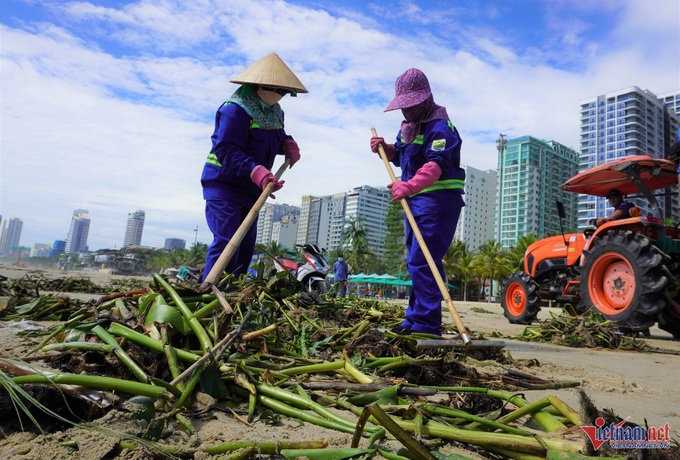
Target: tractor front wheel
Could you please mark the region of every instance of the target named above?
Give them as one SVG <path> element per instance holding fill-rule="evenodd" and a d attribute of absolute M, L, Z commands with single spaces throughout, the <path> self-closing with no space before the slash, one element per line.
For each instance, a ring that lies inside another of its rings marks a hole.
<path fill-rule="evenodd" d="M 506 318 L 513 324 L 531 324 L 536 318 L 540 309 L 540 296 L 538 292 L 538 285 L 530 275 L 524 272 L 516 272 L 508 278 L 502 290 L 501 303 Z"/>
<path fill-rule="evenodd" d="M 664 263 L 664 254 L 645 236 L 630 232 L 608 232 L 610 233 L 595 241 L 591 250 L 584 253 L 585 259 L 582 267 L 580 289 L 582 311 L 593 307 L 605 317 L 632 331 L 640 331 L 648 328 L 655 323 L 655 317 L 666 305 L 664 292 L 669 281 Z"/>

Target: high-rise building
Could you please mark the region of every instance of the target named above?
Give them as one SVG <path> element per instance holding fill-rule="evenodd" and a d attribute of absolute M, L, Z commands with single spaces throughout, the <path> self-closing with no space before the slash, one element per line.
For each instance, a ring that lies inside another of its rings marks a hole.
<path fill-rule="evenodd" d="M 578 152 L 554 141 L 540 140 L 531 136 L 524 136 L 507 141 L 505 148 L 499 151 L 498 209 L 496 227 L 503 248 L 508 248 L 517 242 L 518 237 L 533 234 L 540 238 L 552 233 L 561 232 L 556 202 L 562 202 L 568 217 L 563 223 L 565 229 L 574 228 L 576 224 L 575 220 L 577 199 L 575 194 L 562 191 L 560 185 L 578 172 Z"/>
<path fill-rule="evenodd" d="M 290 239 L 290 232 L 294 230 L 297 234 L 297 224 L 300 213 L 300 208 L 298 207 L 286 204 L 265 204 L 258 214 L 256 243 L 267 245 L 273 241 L 284 244 L 274 230 L 275 224 L 285 221 L 284 230 L 286 234 L 287 247 L 294 249 L 296 237 L 295 235 Z M 280 232 L 281 226 L 276 230 Z"/>
<path fill-rule="evenodd" d="M 670 112 L 680 116 L 680 91 L 675 91 L 673 92 L 665 93 L 658 96 L 659 100 L 667 107 Z"/>
<path fill-rule="evenodd" d="M 343 235 L 350 219 L 365 228 L 367 243 L 372 253 L 377 256 L 382 256 L 384 252 L 384 242 L 386 234 L 385 221 L 388 204 L 389 192 L 387 188 L 364 185 L 353 189 L 349 192 L 320 197 L 308 196 L 303 197 L 301 206 L 297 237 L 297 244 L 312 243 L 328 250 L 335 250 L 343 245 Z"/>
<path fill-rule="evenodd" d="M 385 187 L 376 187 L 366 185 L 355 188 L 346 194 L 344 221 L 346 223 L 348 219 L 352 219 L 364 226 L 368 245 L 372 253 L 377 256 L 382 257 L 384 253 L 384 245 L 386 234 L 386 227 L 385 222 L 390 194 L 389 190 Z M 339 247 L 334 245 L 331 249 Z"/>
<path fill-rule="evenodd" d="M 127 224 L 124 239 L 123 247 L 130 246 L 140 246 L 141 244 L 143 230 L 145 218 L 145 211 L 141 210 L 136 211 L 128 214 Z"/>
<path fill-rule="evenodd" d="M 462 208 L 454 239 L 467 243 L 468 248 L 472 250 L 491 240 L 495 239 L 494 223 L 496 208 L 496 170 L 483 171 L 472 167 L 462 165 L 466 172 L 465 189 L 464 198 L 466 205 Z"/>
<path fill-rule="evenodd" d="M 296 240 L 296 244 L 315 244 L 322 248 L 329 249 L 329 232 L 332 209 L 332 196 L 325 196 L 319 197 L 306 195 L 302 197 L 300 209 L 300 215 Z"/>
<path fill-rule="evenodd" d="M 17 254 L 23 223 L 22 219 L 16 218 L 11 218 L 2 222 L 2 228 L 0 234 L 0 256 L 4 256 Z"/>
<path fill-rule="evenodd" d="M 177 238 L 166 238 L 164 244 L 164 249 L 168 250 L 177 249 L 185 249 L 186 247 L 186 240 Z"/>
<path fill-rule="evenodd" d="M 53 243 L 51 248 L 49 252 L 49 257 L 58 257 L 65 252 L 66 242 L 65 240 L 55 240 Z"/>
<path fill-rule="evenodd" d="M 50 253 L 51 245 L 48 244 L 34 243 L 31 248 L 29 253 L 29 257 L 49 257 Z"/>
<path fill-rule="evenodd" d="M 73 214 L 66 241 L 65 249 L 65 253 L 77 253 L 87 251 L 87 241 L 91 219 L 90 218 L 88 210 L 78 209 L 73 212 Z"/>
<path fill-rule="evenodd" d="M 581 138 L 579 170 L 583 171 L 631 155 L 649 155 L 656 158 L 664 157 L 674 137 L 674 132 L 678 125 L 678 116 L 668 108 L 673 106 L 677 111 L 677 100 L 675 96 L 667 95 L 662 100 L 651 92 L 634 86 L 582 100 L 580 104 Z M 581 194 L 578 203 L 578 228 L 587 228 L 590 219 L 609 215 L 613 210 L 605 198 Z M 669 217 L 674 202 L 673 197 L 660 193 L 657 198 L 660 210 L 664 213 L 663 217 Z M 651 212 L 645 200 L 630 199 L 646 213 Z"/>

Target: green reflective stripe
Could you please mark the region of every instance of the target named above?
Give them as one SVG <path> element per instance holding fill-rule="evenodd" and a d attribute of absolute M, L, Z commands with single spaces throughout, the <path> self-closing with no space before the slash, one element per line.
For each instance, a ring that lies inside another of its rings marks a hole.
<path fill-rule="evenodd" d="M 220 167 L 222 166 L 217 157 L 214 153 L 209 153 L 207 159 L 206 158 L 206 163 L 214 165 L 218 167 Z"/>
<path fill-rule="evenodd" d="M 413 144 L 422 145 L 424 142 L 424 138 L 423 134 L 419 134 L 416 138 L 412 143 Z M 447 120 L 447 123 L 451 130 L 454 131 L 455 127 L 453 123 L 449 120 Z M 401 137 L 401 142 L 405 142 L 404 140 L 403 133 Z"/>
<path fill-rule="evenodd" d="M 427 192 L 438 190 L 464 190 L 465 181 L 458 179 L 450 179 L 446 180 L 436 181 L 433 186 L 424 189 L 419 192 L 412 195 L 411 196 Z"/>
<path fill-rule="evenodd" d="M 414 140 L 411 144 L 423 145 L 424 138 L 423 134 L 419 134 Z M 404 142 L 405 144 L 404 138 L 402 133 L 401 138 L 401 142 Z"/>

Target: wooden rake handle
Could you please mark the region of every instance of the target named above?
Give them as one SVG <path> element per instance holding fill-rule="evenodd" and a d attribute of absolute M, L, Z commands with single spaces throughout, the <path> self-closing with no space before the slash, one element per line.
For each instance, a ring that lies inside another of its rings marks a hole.
<path fill-rule="evenodd" d="M 433 275 L 458 331 L 462 339 L 465 344 L 469 343 L 470 339 L 460 317 L 450 296 L 447 287 L 423 238 L 408 204 L 404 197 L 400 202 L 411 228 L 431 270 Z M 398 180 L 391 167 L 383 147 L 380 143 L 378 147 L 380 156 L 389 174 L 392 184 Z M 372 136 L 378 137 L 377 131 L 371 127 Z"/>
<path fill-rule="evenodd" d="M 206 292 L 216 283 L 240 245 L 255 220 L 270 194 L 274 191 L 275 184 L 271 181 L 263 190 L 260 196 L 226 246 L 208 275 L 199 288 L 199 292 Z M 278 180 L 284 172 L 290 165 L 290 160 L 287 159 L 278 170 L 275 175 Z"/>

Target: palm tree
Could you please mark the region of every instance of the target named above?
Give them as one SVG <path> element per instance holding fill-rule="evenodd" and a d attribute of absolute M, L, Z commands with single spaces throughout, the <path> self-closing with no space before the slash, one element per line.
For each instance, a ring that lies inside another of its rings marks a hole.
<path fill-rule="evenodd" d="M 506 252 L 502 247 L 500 243 L 490 240 L 477 249 L 473 265 L 481 272 L 479 273 L 484 273 L 482 280 L 489 279 L 490 283 L 490 291 L 487 301 L 490 302 L 490 298 L 494 295 L 494 286 L 493 282 L 500 276 L 506 277 L 512 269 Z"/>
<path fill-rule="evenodd" d="M 527 248 L 537 240 L 536 235 L 532 233 L 531 235 L 520 236 L 517 240 L 516 244 L 510 247 L 508 255 L 511 264 L 515 271 L 519 270 L 523 270 L 524 258 Z"/>
<path fill-rule="evenodd" d="M 363 223 L 363 218 L 358 218 L 348 217 L 345 222 L 345 227 L 342 234 L 342 241 L 344 246 L 348 249 L 349 253 L 345 255 L 345 260 L 354 267 L 354 272 L 360 272 L 364 270 L 368 267 L 372 254 L 369 248 L 367 240 L 367 231 Z"/>

